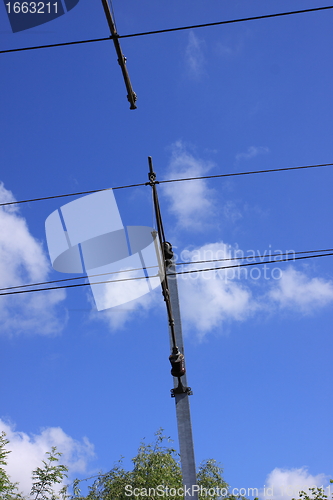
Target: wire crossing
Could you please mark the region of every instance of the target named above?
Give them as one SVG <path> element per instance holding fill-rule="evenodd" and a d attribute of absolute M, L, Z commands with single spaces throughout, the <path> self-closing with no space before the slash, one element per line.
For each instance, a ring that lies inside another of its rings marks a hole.
<path fill-rule="evenodd" d="M 24 51 L 72 45 L 97 42 L 123 38 L 127 38 L 172 32 L 193 29 L 229 24 L 258 20 L 273 18 L 292 15 L 333 9 L 333 5 L 328 6 L 278 13 L 242 18 L 235 19 L 202 24 L 157 30 L 121 35 L 112 35 L 105 38 L 101 38 L 85 40 L 66 42 L 62 43 L 28 47 L 3 50 L 0 53 L 7 53 Z"/>
<path fill-rule="evenodd" d="M 287 262 L 306 259 L 319 258 L 329 256 L 333 256 L 333 252 L 320 254 L 294 257 L 290 258 L 280 258 L 277 260 L 271 260 L 242 264 L 237 264 L 229 266 L 224 266 L 202 269 L 196 269 L 185 271 L 178 271 L 173 274 L 179 275 L 222 270 L 233 268 L 258 265 L 275 264 L 282 262 Z M 78 284 L 64 285 L 52 287 L 39 288 L 30 290 L 23 290 L 0 293 L 0 295 L 10 295 L 35 292 L 52 290 L 85 286 L 90 286 L 90 283 L 80 283 Z M 92 283 L 95 284 L 115 283 L 146 279 L 146 276 L 138 277 L 126 278 L 115 280 L 108 280 Z M 161 276 L 157 273 L 155 276 L 150 276 L 152 278 Z M 17 287 L 11 287 L 6 289 L 0 289 L 0 291 L 9 289 Z M 33 285 L 23 285 L 20 287 L 27 286 L 35 286 Z M 191 264 L 198 264 L 198 262 L 191 262 Z M 134 271 L 133 269 L 129 271 Z"/>
<path fill-rule="evenodd" d="M 175 262 L 174 265 L 178 266 L 199 264 L 216 262 L 231 261 L 238 261 L 254 259 L 262 259 L 266 258 L 275 259 L 275 263 L 279 261 L 281 257 L 290 255 L 291 253 L 294 255 L 307 254 L 314 253 L 333 252 L 333 248 L 331 249 L 304 251 L 280 253 L 276 253 L 260 255 L 237 257 L 232 257 L 216 259 L 192 261 L 180 262 Z M 74 277 L 56 280 L 34 283 L 12 286 L 10 287 L 0 288 L 0 292 L 3 291 L 11 290 L 29 287 L 34 286 L 38 286 L 56 283 L 79 280 L 83 279 L 87 279 L 87 275 L 82 275 Z M 138 271 L 142 271 L 142 268 L 134 268 L 132 269 L 122 270 L 105 273 L 90 275 L 88 276 L 90 277 L 107 276 L 115 274 L 119 274 Z M 156 268 L 159 266 L 147 266 L 146 269 Z"/>
<path fill-rule="evenodd" d="M 202 180 L 218 178 L 249 175 L 265 173 L 278 172 L 325 167 L 333 166 L 333 163 L 327 163 L 323 164 L 319 164 L 293 167 L 287 167 L 276 169 L 256 170 L 258 171 L 240 172 L 212 175 L 175 179 L 171 179 L 156 181 L 157 184 L 198 180 Z M 50 196 L 9 202 L 0 203 L 0 206 L 4 206 L 45 200 L 89 194 L 111 189 L 114 190 L 145 186 L 149 185 L 149 183 L 140 183 L 114 187 L 71 193 Z"/>

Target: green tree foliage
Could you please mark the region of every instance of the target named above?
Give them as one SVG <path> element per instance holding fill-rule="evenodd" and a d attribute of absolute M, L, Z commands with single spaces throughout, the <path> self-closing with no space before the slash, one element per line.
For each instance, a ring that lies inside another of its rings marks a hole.
<path fill-rule="evenodd" d="M 155 441 L 151 444 L 141 443 L 136 456 L 132 459 L 133 467 L 131 471 L 125 470 L 121 459 L 108 473 L 98 475 L 90 488 L 87 496 L 82 496 L 79 487 L 80 480 L 75 480 L 73 484 L 73 495 L 68 495 L 66 485 L 57 494 L 54 488 L 57 484 L 61 484 L 67 475 L 68 468 L 58 463 L 61 453 L 57 452 L 55 446 L 47 455 L 47 459 L 42 462 L 42 466 L 32 472 L 33 485 L 29 496 L 25 497 L 18 493 L 17 485 L 11 482 L 5 470 L 1 466 L 6 465 L 8 452 L 6 449 L 7 441 L 4 433 L 0 435 L 0 500 L 64 500 L 137 500 L 144 497 L 148 500 L 172 498 L 174 500 L 183 500 L 183 488 L 179 455 L 170 444 L 171 440 L 162 434 L 162 429 L 155 434 Z M 200 500 L 213 500 L 222 497 L 227 500 L 247 500 L 242 497 L 235 497 L 228 494 L 229 486 L 223 479 L 223 469 L 215 460 L 209 459 L 201 462 L 197 475 L 197 482 Z M 306 497 L 299 500 L 327 500 L 327 497 Z"/>
<path fill-rule="evenodd" d="M 164 494 L 164 499 L 183 500 L 183 495 L 176 492 L 182 489 L 182 483 L 179 456 L 174 448 L 170 446 L 170 439 L 162 435 L 162 429 L 156 433 L 155 443 L 151 444 L 141 443 L 136 456 L 132 460 L 134 468 L 130 471 L 125 470 L 121 460 L 106 474 L 100 474 L 90 488 L 87 497 L 81 496 L 79 488 L 80 480 L 75 480 L 73 484 L 74 495 L 70 496 L 67 492 L 67 486 L 63 487 L 57 495 L 54 489 L 55 485 L 62 483 L 67 474 L 68 468 L 58 463 L 61 453 L 57 452 L 55 446 L 47 455 L 47 460 L 42 461 L 43 465 L 32 472 L 33 484 L 30 495 L 26 497 L 19 493 L 17 483 L 13 483 L 3 467 L 7 465 L 7 457 L 10 452 L 6 448 L 9 442 L 4 432 L 0 433 L 0 500 L 135 500 L 144 497 L 148 500 L 155 500 L 163 498 L 160 493 L 168 488 L 169 492 L 173 489 L 173 493 L 168 495 Z M 213 500 L 222 497 L 226 500 L 247 500 L 243 497 L 236 497 L 228 494 L 229 486 L 223 479 L 223 469 L 214 459 L 202 461 L 197 474 L 197 484 L 199 488 L 199 500 Z M 324 488 L 310 488 L 308 493 L 301 491 L 297 500 L 333 500 L 333 496 L 329 499 Z M 136 488 L 136 494 L 132 493 Z"/>
<path fill-rule="evenodd" d="M 300 491 L 298 500 L 328 500 L 328 496 L 325 493 L 325 489 L 321 487 L 310 487 L 308 493 L 304 491 Z M 331 478 L 330 482 L 332 485 L 333 481 Z M 332 500 L 333 500 L 333 491 L 332 493 Z M 291 499 L 294 500 L 296 499 Z"/>
<path fill-rule="evenodd" d="M 5 470 L 2 466 L 7 464 L 7 456 L 10 452 L 5 449 L 6 445 L 10 442 L 4 437 L 6 436 L 4 432 L 2 432 L 0 436 L 0 490 L 1 494 L 9 489 L 11 484 L 8 476 Z"/>
<path fill-rule="evenodd" d="M 38 467 L 32 474 L 33 484 L 30 495 L 35 500 L 56 500 L 60 496 L 56 494 L 53 488 L 55 484 L 60 484 L 67 475 L 68 468 L 65 466 L 57 463 L 61 455 L 62 454 L 56 451 L 56 447 L 52 447 L 51 452 L 47 452 L 48 457 L 47 461 L 43 460 L 43 468 Z M 61 490 L 60 495 L 64 497 L 66 494 L 66 488 Z"/>
<path fill-rule="evenodd" d="M 10 451 L 6 450 L 6 447 L 9 442 L 6 438 L 6 435 L 3 431 L 0 435 L 0 500 L 9 500 L 15 497 L 15 498 L 22 497 L 17 491 L 17 484 L 11 482 L 10 479 L 5 470 L 2 466 L 7 466 L 7 457 Z"/>
<path fill-rule="evenodd" d="M 67 500 L 66 487 L 62 488 L 58 495 L 54 490 L 54 486 L 63 482 L 63 478 L 67 477 L 66 473 L 68 469 L 66 466 L 58 464 L 61 453 L 57 452 L 54 446 L 51 452 L 47 452 L 48 457 L 47 461 L 43 461 L 43 467 L 38 467 L 32 473 L 33 485 L 31 490 L 30 497 L 24 497 L 18 490 L 17 483 L 12 483 L 3 466 L 7 465 L 7 456 L 11 452 L 5 449 L 9 442 L 6 438 L 6 435 L 3 431 L 0 435 L 0 500 L 58 500 L 61 496 L 63 500 Z"/>
<path fill-rule="evenodd" d="M 156 433 L 155 443 L 151 444 L 141 443 L 136 456 L 132 460 L 134 468 L 130 471 L 125 471 L 121 460 L 106 474 L 100 475 L 91 487 L 86 500 L 139 500 L 138 492 L 142 493 L 142 497 L 149 499 L 162 498 L 161 491 L 168 487 L 169 491 L 174 488 L 176 494 L 168 495 L 174 500 L 183 500 L 181 492 L 182 484 L 181 470 L 178 453 L 170 444 L 170 439 L 162 435 L 162 429 Z M 227 491 L 228 487 L 222 476 L 223 470 L 215 460 L 206 460 L 200 466 L 197 477 L 198 485 L 202 488 Z M 202 499 L 207 498 L 203 489 L 203 494 L 198 496 Z M 209 497 L 213 499 L 220 495 L 216 494 Z"/>

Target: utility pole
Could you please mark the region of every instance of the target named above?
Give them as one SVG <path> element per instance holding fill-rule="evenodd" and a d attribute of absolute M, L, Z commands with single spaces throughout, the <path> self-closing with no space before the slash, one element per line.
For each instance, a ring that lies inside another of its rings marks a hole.
<path fill-rule="evenodd" d="M 197 488 L 192 487 L 197 485 L 193 438 L 190 411 L 189 395 L 192 394 L 191 388 L 187 386 L 184 351 L 177 280 L 176 267 L 173 261 L 172 245 L 165 240 L 163 225 L 160 210 L 156 186 L 156 175 L 153 169 L 152 158 L 148 156 L 149 168 L 149 184 L 152 188 L 157 227 L 158 238 L 162 255 L 163 262 L 159 262 L 162 269 L 161 283 L 163 296 L 166 303 L 169 323 L 169 329 L 171 353 L 169 359 L 172 367 L 171 372 L 174 383 L 174 387 L 171 391 L 171 396 L 175 398 L 176 408 L 176 413 L 181 462 L 182 476 L 184 491 L 184 498 L 198 499 Z"/>

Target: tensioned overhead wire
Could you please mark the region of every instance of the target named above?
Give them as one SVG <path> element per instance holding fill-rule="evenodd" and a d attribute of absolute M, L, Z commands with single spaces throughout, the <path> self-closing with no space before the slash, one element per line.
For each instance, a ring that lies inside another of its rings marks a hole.
<path fill-rule="evenodd" d="M 327 6 L 307 9 L 278 13 L 256 16 L 209 23 L 173 28 L 136 33 L 121 35 L 117 35 L 117 38 L 126 38 L 173 32 L 177 31 L 201 28 L 242 22 L 272 18 L 285 16 L 306 13 L 331 9 L 333 8 L 332 4 L 331 6 Z M 0 53 L 18 52 L 21 51 L 64 46 L 87 43 L 111 40 L 113 40 L 112 34 L 110 37 L 94 39 L 53 44 L 31 47 L 27 47 L 15 49 L 11 49 L 0 51 Z"/>
<path fill-rule="evenodd" d="M 237 257 L 203 260 L 197 261 L 175 262 L 174 265 L 178 266 L 199 264 L 208 263 L 228 261 L 239 261 L 252 259 L 275 258 L 274 262 L 279 262 L 280 257 L 292 254 L 295 255 L 326 252 L 333 252 L 333 249 L 319 249 L 321 250 L 301 251 L 296 251 L 298 252 L 291 251 L 283 253 L 273 253 L 260 255 Z M 83 275 L 81 276 L 63 279 L 53 280 L 43 282 L 33 283 L 2 288 L 0 288 L 0 292 L 3 291 L 29 287 L 71 281 L 84 279 L 88 279 L 88 275 Z M 134 268 L 132 269 L 122 270 L 99 274 L 89 275 L 89 278 L 108 275 L 125 273 L 138 271 L 142 271 L 143 268 Z M 147 266 L 143 269 L 149 269 L 156 268 L 159 266 Z"/>
<path fill-rule="evenodd" d="M 291 11 L 281 13 L 277 13 L 236 19 L 196 25 L 165 29 L 138 33 L 125 35 L 120 35 L 119 38 L 125 38 L 155 34 L 159 34 L 163 33 L 179 31 L 184 30 L 201 28 L 242 22 L 264 19 L 272 18 L 291 15 L 324 10 L 332 9 L 333 6 L 324 6 L 326 7 L 321 7 L 301 10 Z"/>
<path fill-rule="evenodd" d="M 191 177 L 185 178 L 156 181 L 156 184 L 162 184 L 167 183 L 210 179 L 228 177 L 247 175 L 266 173 L 288 171 L 333 166 L 333 163 L 323 163 L 325 164 L 306 165 L 304 166 L 288 167 L 273 169 L 260 170 L 254 171 L 220 174 L 205 176 Z M 93 190 L 49 196 L 31 199 L 0 203 L 0 206 L 4 206 L 32 202 L 72 196 L 85 195 L 112 189 L 113 190 L 145 186 L 149 185 L 149 183 L 140 183 L 109 188 L 105 188 Z"/>
<path fill-rule="evenodd" d="M 178 271 L 171 274 L 177 275 L 190 274 L 200 272 L 205 272 L 222 270 L 226 269 L 244 267 L 257 265 L 274 264 L 278 264 L 276 263 L 291 261 L 307 259 L 330 256 L 333 256 L 333 252 L 323 254 L 302 256 L 289 258 L 283 258 L 278 260 L 274 260 L 264 261 L 242 264 L 237 264 L 229 266 L 223 266 L 211 268 L 203 269 L 197 269 L 185 271 Z M 108 280 L 99 282 L 89 283 L 84 283 L 43 288 L 0 293 L 0 295 L 9 295 L 44 291 L 60 289 L 77 287 L 82 286 L 89 286 L 98 284 L 115 283 L 129 281 L 139 280 L 143 279 L 147 279 L 145 275 L 141 277 L 137 277 L 127 278 L 116 280 Z M 160 278 L 159 274 L 148 277 L 149 279 L 156 278 Z"/>

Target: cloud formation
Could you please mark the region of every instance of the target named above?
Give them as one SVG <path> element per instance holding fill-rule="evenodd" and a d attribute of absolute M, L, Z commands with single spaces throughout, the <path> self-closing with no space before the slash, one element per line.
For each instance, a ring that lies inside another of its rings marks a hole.
<path fill-rule="evenodd" d="M 178 229 L 197 230 L 202 230 L 210 217 L 214 216 L 215 208 L 215 191 L 208 187 L 206 180 L 192 180 L 194 181 L 178 182 L 163 185 L 162 192 L 167 199 L 169 204 L 169 212 L 176 217 Z M 166 179 L 177 179 L 202 176 L 206 174 L 212 169 L 213 165 L 211 162 L 197 159 L 187 151 L 180 140 L 173 147 L 172 157 L 168 169 Z"/>
<path fill-rule="evenodd" d="M 260 493 L 260 499 L 265 500 L 268 498 L 275 500 L 291 500 L 291 498 L 299 498 L 299 492 L 304 491 L 308 492 L 309 487 L 319 487 L 324 486 L 327 482 L 328 477 L 324 474 L 311 475 L 305 467 L 300 468 L 287 469 L 275 468 L 267 477 L 265 483 L 265 491 L 263 488 Z"/>
<path fill-rule="evenodd" d="M 333 301 L 333 281 L 326 281 L 321 278 L 309 278 L 306 274 L 291 267 L 281 272 L 281 279 L 277 281 L 275 285 L 268 294 L 269 298 L 281 308 L 296 310 L 304 314 L 312 313 L 319 308 L 326 306 Z"/>
<path fill-rule="evenodd" d="M 232 320 L 243 321 L 257 309 L 258 305 L 253 298 L 250 288 L 239 281 L 235 280 L 235 274 L 233 269 L 179 275 L 178 280 L 181 297 L 181 308 L 185 327 L 193 329 L 198 332 L 199 339 L 203 337 L 206 333 L 219 326 L 225 321 Z M 182 252 L 182 256 L 191 261 L 222 259 L 227 259 L 231 257 L 230 246 L 221 242 L 204 245 L 189 251 Z M 182 270 L 186 271 L 231 265 L 232 261 L 227 261 L 216 263 L 194 264 L 183 266 Z"/>
<path fill-rule="evenodd" d="M 125 304 L 101 311 L 97 311 L 91 294 L 87 296 L 88 300 L 91 305 L 90 319 L 101 321 L 107 324 L 111 331 L 115 331 L 124 328 L 130 321 L 134 319 L 138 320 L 139 317 L 143 317 L 151 311 L 153 306 L 156 307 L 163 305 L 163 301 L 161 301 L 161 296 L 160 287 L 134 300 L 131 300 Z M 129 286 L 140 287 L 140 281 L 131 281 Z M 112 290 L 109 295 L 108 300 L 112 299 Z M 125 286 L 121 293 L 126 294 L 126 288 Z"/>
<path fill-rule="evenodd" d="M 38 282 L 47 280 L 50 267 L 41 243 L 30 234 L 26 220 L 20 215 L 18 207 L 10 205 L 0 208 L 0 288 L 10 287 L 22 284 Z M 63 328 L 65 321 L 58 316 L 58 305 L 65 299 L 65 292 L 62 290 L 2 296 L 0 301 L 1 333 L 13 334 L 28 333 L 51 334 L 57 333 Z M 0 202 L 14 201 L 12 193 L 4 187 L 3 183 L 0 183 Z"/>
<path fill-rule="evenodd" d="M 181 301 L 182 314 L 185 328 L 195 332 L 200 339 L 216 328 L 222 329 L 225 322 L 245 320 L 254 314 L 278 314 L 281 310 L 290 311 L 302 315 L 313 313 L 333 302 L 333 283 L 317 277 L 313 278 L 291 266 L 285 269 L 283 263 L 280 268 L 277 260 L 271 265 L 260 265 L 238 268 L 223 269 L 189 274 L 179 274 L 178 279 Z M 216 268 L 226 266 L 234 266 L 238 261 L 228 260 L 236 256 L 245 255 L 243 251 L 223 242 L 207 244 L 182 251 L 179 260 L 190 262 L 223 259 L 218 262 L 195 263 L 184 266 L 178 270 L 185 271 Z"/>
<path fill-rule="evenodd" d="M 204 66 L 205 62 L 203 50 L 204 42 L 197 37 L 194 32 L 190 31 L 188 39 L 188 43 L 185 52 L 185 63 L 187 70 L 188 74 L 193 78 L 198 79 L 204 72 Z"/>
<path fill-rule="evenodd" d="M 94 458 L 94 447 L 85 436 L 80 442 L 67 435 L 60 427 L 51 427 L 43 429 L 40 434 L 34 435 L 28 435 L 27 433 L 16 431 L 15 426 L 0 419 L 0 432 L 4 431 L 9 442 L 7 449 L 12 451 L 7 458 L 8 464 L 6 468 L 12 482 L 19 482 L 19 490 L 24 492 L 24 494 L 29 494 L 32 485 L 31 472 L 38 467 L 42 467 L 42 460 L 47 460 L 46 452 L 50 452 L 52 447 L 56 447 L 58 452 L 63 453 L 58 462 L 69 467 L 69 474 L 86 473 L 88 462 Z"/>
<path fill-rule="evenodd" d="M 247 150 L 247 152 L 240 153 L 236 154 L 236 161 L 244 160 L 248 160 L 253 158 L 259 155 L 269 153 L 269 148 L 267 147 L 259 146 L 261 147 L 250 146 Z"/>

